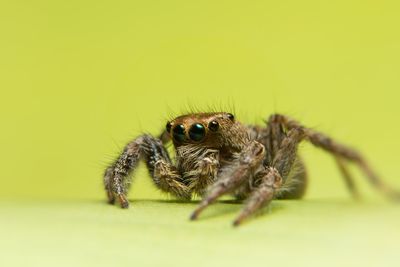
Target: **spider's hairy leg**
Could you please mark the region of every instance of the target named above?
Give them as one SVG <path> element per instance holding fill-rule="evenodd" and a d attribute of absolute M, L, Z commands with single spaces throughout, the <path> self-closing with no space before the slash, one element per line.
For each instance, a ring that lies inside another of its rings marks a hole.
<path fill-rule="evenodd" d="M 311 142 L 312 144 L 325 150 L 341 158 L 355 163 L 362 171 L 371 184 L 380 191 L 387 196 L 395 200 L 400 200 L 400 192 L 394 190 L 389 186 L 383 182 L 379 176 L 373 170 L 362 155 L 358 151 L 354 149 L 337 142 L 328 136 L 324 134 L 302 125 L 298 122 L 284 115 L 276 114 L 274 115 L 287 129 L 300 128 L 304 129 L 305 134 L 305 138 Z M 349 178 L 345 176 L 345 179 Z"/>
<path fill-rule="evenodd" d="M 288 133 L 287 129 L 284 126 L 277 118 L 271 117 L 266 123 L 267 128 L 255 125 L 248 125 L 248 131 L 251 137 L 264 145 L 266 149 L 266 156 L 264 160 L 264 166 L 272 166 L 275 157 L 281 147 L 283 140 L 287 137 Z M 307 186 L 307 174 L 305 166 L 299 155 L 296 155 L 295 161 L 292 165 L 290 172 L 285 179 L 284 187 L 280 189 L 278 194 L 275 197 L 279 199 L 300 199 L 305 193 Z M 239 199 L 246 198 L 251 189 L 252 188 L 246 188 L 243 192 L 245 193 L 236 195 Z"/>
<path fill-rule="evenodd" d="M 341 157 L 337 156 L 335 156 L 335 159 L 339 169 L 345 181 L 347 187 L 350 192 L 355 199 L 360 199 L 360 195 L 357 187 L 354 181 L 354 179 L 350 173 L 345 163 Z"/>
<path fill-rule="evenodd" d="M 114 203 L 116 198 L 118 199 L 122 208 L 127 208 L 129 203 L 126 197 L 130 181 L 130 175 L 137 165 L 140 159 L 144 159 L 145 162 L 152 178 L 157 187 L 166 192 L 169 192 L 180 198 L 188 199 L 190 196 L 189 192 L 186 186 L 180 182 L 181 177 L 174 167 L 166 150 L 162 144 L 161 140 L 157 139 L 150 135 L 146 134 L 139 137 L 127 144 L 122 153 L 114 163 L 110 167 L 106 169 L 104 177 L 104 183 L 110 203 Z"/>
<path fill-rule="evenodd" d="M 286 179 L 296 159 L 298 145 L 304 137 L 304 131 L 301 129 L 292 129 L 282 141 L 280 147 L 275 156 L 271 167 L 268 167 L 256 174 L 256 179 L 260 179 L 261 181 L 259 186 L 255 188 L 248 198 L 244 207 L 239 215 L 234 221 L 234 226 L 238 225 L 257 210 L 266 205 L 274 198 L 279 189 Z"/>
<path fill-rule="evenodd" d="M 248 198 L 245 206 L 240 213 L 238 217 L 234 220 L 233 225 L 238 226 L 241 222 L 273 199 L 276 191 L 279 189 L 282 184 L 282 179 L 279 173 L 275 168 L 271 167 L 267 167 L 266 169 L 262 171 L 257 174 L 257 178 L 261 181 L 260 185 L 254 190 Z"/>
<path fill-rule="evenodd" d="M 190 218 L 194 221 L 204 209 L 215 201 L 219 197 L 224 194 L 231 192 L 239 186 L 252 174 L 261 166 L 265 155 L 265 149 L 263 145 L 256 141 L 251 141 L 248 145 L 240 154 L 236 160 L 230 165 L 225 167 L 225 169 L 221 171 L 220 175 L 217 180 L 209 189 L 206 195 L 202 200 L 200 204 L 192 214 Z"/>

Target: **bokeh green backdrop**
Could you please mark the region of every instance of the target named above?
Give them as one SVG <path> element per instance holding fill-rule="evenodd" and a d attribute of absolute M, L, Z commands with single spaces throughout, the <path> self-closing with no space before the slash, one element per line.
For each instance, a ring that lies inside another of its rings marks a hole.
<path fill-rule="evenodd" d="M 370 2 L 360 1 L 323 2 L 317 1 L 285 1 L 281 2 L 249 1 L 218 1 L 205 3 L 182 1 L 2 1 L 0 12 L 1 40 L 0 44 L 1 134 L 2 185 L 0 189 L 0 196 L 19 196 L 86 198 L 102 198 L 101 177 L 104 167 L 122 148 L 127 141 L 144 131 L 159 133 L 168 117 L 178 114 L 190 104 L 206 110 L 208 106 L 234 107 L 240 120 L 260 123 L 272 112 L 287 113 L 310 125 L 361 149 L 386 179 L 399 184 L 397 172 L 400 128 L 396 122 L 399 114 L 400 54 L 399 10 L 395 1 Z M 317 196 L 329 195 L 344 190 L 336 172 L 323 154 L 306 149 L 307 161 L 314 186 L 310 194 Z M 142 197 L 158 194 L 147 185 L 139 181 L 140 190 L 133 190 Z"/>
<path fill-rule="evenodd" d="M 120 151 L 126 142 L 144 131 L 157 134 L 171 116 L 178 115 L 190 105 L 206 110 L 210 105 L 224 108 L 234 106 L 238 119 L 251 123 L 259 123 L 273 112 L 286 113 L 317 129 L 360 149 L 387 182 L 399 187 L 398 157 L 400 128 L 398 123 L 400 87 L 400 27 L 399 5 L 397 1 L 126 1 L 47 1 L 1 0 L 0 5 L 0 148 L 1 176 L 0 197 L 5 199 L 86 200 L 103 200 L 102 173 L 105 167 Z M 331 157 L 305 144 L 302 151 L 308 166 L 311 181 L 307 199 L 349 199 L 348 194 Z M 145 169 L 141 167 L 131 193 L 131 199 L 167 199 L 152 186 Z M 376 196 L 356 169 L 352 168 L 364 194 L 370 197 Z"/>

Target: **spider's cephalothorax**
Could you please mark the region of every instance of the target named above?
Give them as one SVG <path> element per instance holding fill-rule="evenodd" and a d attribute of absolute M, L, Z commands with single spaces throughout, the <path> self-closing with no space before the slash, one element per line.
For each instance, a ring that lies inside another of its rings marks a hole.
<path fill-rule="evenodd" d="M 236 120 L 232 114 L 223 112 L 215 113 L 199 113 L 180 116 L 167 123 L 165 129 L 158 139 L 147 134 L 138 137 L 128 144 L 117 160 L 105 171 L 104 182 L 110 203 L 114 203 L 116 198 L 124 209 L 130 205 L 126 197 L 130 182 L 129 177 L 141 158 L 145 161 L 155 185 L 160 189 L 182 199 L 190 200 L 193 194 L 201 195 L 203 199 L 190 218 L 196 219 L 200 212 L 222 195 L 229 193 L 240 199 L 247 199 L 246 204 L 233 224 L 238 225 L 244 219 L 275 198 L 299 198 L 303 196 L 306 186 L 306 174 L 304 166 L 297 154 L 297 147 L 301 141 L 306 140 L 332 154 L 336 161 L 351 192 L 357 197 L 358 193 L 344 161 L 351 161 L 357 164 L 376 188 L 391 197 L 399 198 L 399 194 L 392 190 L 381 181 L 358 152 L 333 140 L 325 135 L 306 127 L 284 115 L 276 114 L 270 116 L 265 127 L 249 125 L 245 125 Z M 163 145 L 171 140 L 177 153 L 174 163 Z"/>

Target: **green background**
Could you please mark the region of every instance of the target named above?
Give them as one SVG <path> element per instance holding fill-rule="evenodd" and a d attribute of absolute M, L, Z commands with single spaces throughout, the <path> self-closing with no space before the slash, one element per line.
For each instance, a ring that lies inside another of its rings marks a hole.
<path fill-rule="evenodd" d="M 197 203 L 175 203 L 154 188 L 143 166 L 139 168 L 130 196 L 132 208 L 125 211 L 103 204 L 102 171 L 118 155 L 124 144 L 142 132 L 159 133 L 168 119 L 189 110 L 191 106 L 205 111 L 211 107 L 235 112 L 237 118 L 247 123 L 261 123 L 272 112 L 287 113 L 308 125 L 360 149 L 387 182 L 400 189 L 398 158 L 400 128 L 398 124 L 400 75 L 400 6 L 396 1 L 95 1 L 40 1 L 0 0 L 0 154 L 1 170 L 0 202 L 1 266 L 87 266 L 91 265 L 178 266 L 266 265 L 335 266 L 341 262 L 353 266 L 396 265 L 399 245 L 400 206 L 388 203 L 373 191 L 356 168 L 352 168 L 365 200 L 357 204 L 351 199 L 330 156 L 306 144 L 300 148 L 310 174 L 310 185 L 305 201 L 275 201 L 265 214 L 235 230 L 229 225 L 240 208 L 239 204 L 219 203 L 207 211 L 199 222 L 191 223 L 186 219 Z"/>

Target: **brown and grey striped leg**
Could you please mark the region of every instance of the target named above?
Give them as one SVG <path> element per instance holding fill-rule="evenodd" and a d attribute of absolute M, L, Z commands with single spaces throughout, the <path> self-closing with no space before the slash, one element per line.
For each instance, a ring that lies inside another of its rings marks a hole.
<path fill-rule="evenodd" d="M 342 158 L 338 156 L 335 156 L 335 159 L 339 169 L 345 181 L 347 187 L 350 192 L 355 199 L 359 199 L 360 197 L 360 195 L 357 187 L 352 176 L 349 171 L 346 165 L 346 164 Z"/>
<path fill-rule="evenodd" d="M 249 133 L 252 137 L 254 139 L 263 144 L 266 148 L 266 156 L 264 162 L 264 166 L 272 166 L 274 159 L 282 145 L 283 140 L 288 136 L 288 130 L 283 123 L 280 117 L 272 114 L 266 122 L 267 127 L 253 126 L 249 126 Z M 280 191 L 276 198 L 285 199 L 299 199 L 304 195 L 307 185 L 307 174 L 305 166 L 299 156 L 297 154 L 294 165 L 290 171 L 290 175 L 284 177 L 285 189 Z"/>
<path fill-rule="evenodd" d="M 210 188 L 208 192 L 199 205 L 192 214 L 190 218 L 193 220 L 197 219 L 200 213 L 208 206 L 217 200 L 221 195 L 231 192 L 243 183 L 255 170 L 261 166 L 265 155 L 265 149 L 263 145 L 255 141 L 253 141 L 243 150 L 239 156 L 238 160 L 221 172 L 221 173 L 218 179 Z"/>
<path fill-rule="evenodd" d="M 276 154 L 280 148 L 282 142 L 287 135 L 285 127 L 279 119 L 273 116 L 271 116 L 266 123 L 267 127 L 254 126 L 250 126 L 251 132 L 254 135 L 253 138 L 264 145 L 266 149 L 266 155 L 264 165 L 269 166 L 271 165 L 274 158 Z"/>
<path fill-rule="evenodd" d="M 273 115 L 288 129 L 299 128 L 303 129 L 305 133 L 305 138 L 309 140 L 312 144 L 325 150 L 341 158 L 356 163 L 365 175 L 368 180 L 374 187 L 387 196 L 391 198 L 396 200 L 400 200 L 400 192 L 394 190 L 389 186 L 383 182 L 379 176 L 373 170 L 362 155 L 357 151 L 353 149 L 335 141 L 326 135 L 309 128 L 305 127 L 298 122 L 284 115 L 277 114 Z M 347 179 L 346 174 L 344 175 L 345 179 Z"/>
<path fill-rule="evenodd" d="M 152 178 L 157 187 L 166 192 L 171 193 L 180 198 L 190 199 L 190 194 L 188 188 L 180 181 L 181 177 L 173 165 L 168 154 L 161 141 L 149 135 L 142 135 L 131 142 L 127 145 L 122 153 L 116 161 L 110 167 L 106 169 L 104 177 L 104 183 L 108 198 L 110 203 L 114 203 L 116 198 L 119 201 L 122 208 L 127 208 L 129 203 L 126 197 L 130 182 L 130 175 L 137 165 L 140 159 L 144 159 L 145 162 Z"/>
<path fill-rule="evenodd" d="M 276 192 L 282 184 L 282 179 L 278 172 L 275 168 L 269 167 L 266 170 L 259 174 L 261 181 L 260 185 L 252 192 L 246 201 L 246 204 L 240 213 L 238 217 L 234 220 L 233 225 L 237 226 L 242 223 L 242 221 L 251 215 L 257 210 L 268 204 L 274 197 Z"/>
<path fill-rule="evenodd" d="M 256 174 L 256 179 L 260 179 L 261 181 L 259 186 L 255 188 L 246 201 L 246 204 L 239 215 L 234 222 L 234 226 L 238 225 L 245 219 L 262 207 L 269 204 L 272 199 L 273 199 L 289 173 L 296 158 L 298 144 L 304 139 L 304 131 L 301 129 L 292 129 L 282 141 L 280 147 L 275 156 L 272 167 L 268 167 L 264 170 Z"/>

